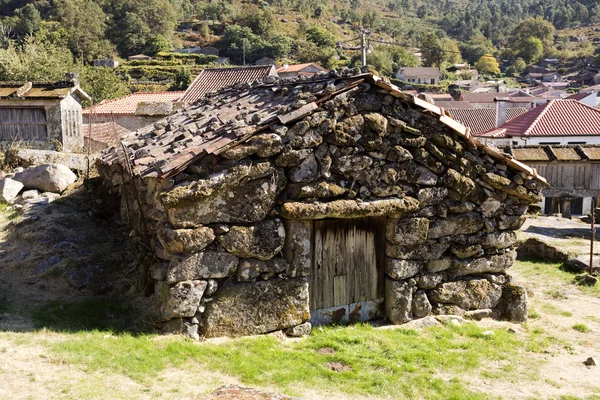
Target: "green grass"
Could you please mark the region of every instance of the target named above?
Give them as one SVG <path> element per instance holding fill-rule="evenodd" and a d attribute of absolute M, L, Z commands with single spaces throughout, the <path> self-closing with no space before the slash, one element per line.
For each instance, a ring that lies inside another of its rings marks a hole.
<path fill-rule="evenodd" d="M 534 280 L 543 280 L 548 283 L 555 284 L 557 288 L 545 292 L 551 297 L 557 299 L 565 299 L 566 297 L 564 293 L 559 286 L 566 285 L 578 288 L 583 294 L 596 297 L 600 297 L 600 285 L 592 286 L 579 286 L 575 280 L 577 273 L 573 273 L 567 270 L 559 263 L 549 263 L 537 261 L 525 261 L 517 260 L 512 268 L 519 271 L 525 278 L 530 278 Z"/>
<path fill-rule="evenodd" d="M 582 333 L 586 333 L 590 331 L 589 330 L 588 326 L 582 323 L 574 324 L 572 328 L 577 331 Z"/>
<path fill-rule="evenodd" d="M 223 344 L 197 343 L 180 339 L 125 335 L 112 336 L 98 331 L 79 334 L 71 339 L 50 345 L 52 354 L 63 362 L 83 364 L 88 371 L 108 371 L 125 375 L 139 382 L 147 382 L 167 367 L 178 367 L 187 362 L 196 362 L 206 368 L 237 377 L 246 385 L 274 386 L 291 395 L 303 388 L 343 392 L 361 395 L 388 396 L 392 394 L 395 398 L 488 399 L 488 395 L 469 391 L 459 376 L 481 373 L 493 374 L 498 372 L 488 367 L 496 361 L 514 366 L 502 370 L 502 375 L 514 373 L 524 349 L 534 351 L 545 351 L 545 335 L 542 331 L 533 335 L 533 340 L 521 340 L 508 332 L 499 330 L 493 335 L 482 335 L 482 329 L 471 323 L 459 326 L 433 327 L 420 332 L 403 329 L 378 329 L 365 325 L 317 328 L 310 337 L 299 341 L 281 341 L 269 336 L 230 340 Z M 343 363 L 352 369 L 342 372 L 335 372 L 326 367 L 327 362 Z M 336 351 L 332 354 L 319 354 L 317 349 L 328 347 Z"/>
<path fill-rule="evenodd" d="M 573 316 L 572 312 L 566 311 L 565 311 L 554 305 L 549 303 L 542 303 L 540 307 L 546 313 L 552 315 L 556 315 L 560 316 L 569 317 Z"/>

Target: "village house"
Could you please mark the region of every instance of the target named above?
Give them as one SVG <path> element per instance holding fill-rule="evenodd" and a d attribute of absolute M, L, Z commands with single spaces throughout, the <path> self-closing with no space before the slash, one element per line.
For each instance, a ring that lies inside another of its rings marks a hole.
<path fill-rule="evenodd" d="M 442 103 L 435 103 L 442 107 L 448 103 L 445 109 L 453 118 L 462 124 L 470 128 L 473 135 L 479 134 L 501 126 L 505 123 L 527 112 L 528 109 L 520 107 L 513 107 L 502 110 L 498 108 L 470 108 L 466 107 L 452 108 L 452 102 L 446 102 Z"/>
<path fill-rule="evenodd" d="M 511 95 L 504 93 L 491 92 L 489 93 L 461 93 L 459 100 L 471 103 L 474 108 L 490 108 L 495 109 L 497 106 L 496 98 L 503 97 L 509 96 L 506 100 L 506 108 L 523 108 L 530 109 L 534 107 L 535 99 L 534 97 L 526 94 L 515 95 Z"/>
<path fill-rule="evenodd" d="M 53 149 L 67 151 L 80 151 L 84 144 L 82 124 L 82 109 L 81 102 L 85 100 L 90 101 L 90 97 L 80 88 L 76 78 L 58 82 L 42 82 L 0 83 L 0 141 L 5 144 L 13 145 L 18 144 L 44 149 Z"/>
<path fill-rule="evenodd" d="M 275 60 L 271 58 L 267 57 L 262 57 L 253 64 L 258 66 L 262 65 L 275 65 Z"/>
<path fill-rule="evenodd" d="M 403 67 L 398 70 L 396 74 L 396 78 L 405 82 L 417 84 L 438 85 L 440 81 L 441 76 L 441 72 L 438 68 L 430 67 Z"/>
<path fill-rule="evenodd" d="M 595 91 L 588 91 L 586 92 L 582 92 L 575 94 L 567 96 L 566 99 L 575 100 L 580 102 L 591 107 L 595 107 L 598 105 L 597 94 Z"/>
<path fill-rule="evenodd" d="M 264 66 L 250 66 L 238 67 L 216 68 L 207 68 L 201 71 L 182 96 L 180 101 L 185 104 L 192 104 L 201 99 L 208 93 L 215 92 L 225 87 L 243 83 L 250 83 L 268 77 L 276 77 L 277 73 L 274 65 L 268 65 Z"/>
<path fill-rule="evenodd" d="M 149 125 L 169 115 L 180 106 L 179 100 L 183 95 L 183 91 L 172 91 L 170 92 L 137 92 L 117 99 L 107 100 L 83 110 L 84 134 L 86 142 L 95 151 L 101 149 L 117 142 L 120 136 L 124 133 L 133 131 Z"/>
<path fill-rule="evenodd" d="M 129 56 L 128 59 L 130 61 L 147 60 L 151 60 L 154 59 L 150 56 L 143 54 L 136 54 L 138 55 Z"/>
<path fill-rule="evenodd" d="M 395 325 L 432 314 L 468 315 L 474 311 L 519 322 L 527 318 L 526 289 L 511 282 L 506 272 L 515 260 L 516 232 L 524 221 L 529 204 L 538 202 L 546 181 L 531 168 L 473 139 L 468 129 L 445 114 L 442 110 L 357 67 L 297 80 L 266 77 L 256 83 L 225 88 L 151 126 L 125 136 L 126 153 L 115 148 L 104 153 L 97 167 L 110 193 L 120 194 L 122 215 L 151 253 L 141 274 L 154 289 L 157 321 L 165 332 L 184 332 L 193 337 L 239 336 L 284 330 L 292 337 L 309 333 L 312 324 L 367 320 L 384 317 Z"/>
<path fill-rule="evenodd" d="M 543 190 L 543 198 L 539 204 L 542 214 L 548 214 L 562 213 L 563 217 L 569 218 L 573 215 L 583 215 L 592 213 L 592 199 L 598 200 L 600 193 L 600 146 L 596 145 L 532 145 L 530 146 L 505 146 L 503 151 L 533 168 L 539 173 L 547 177 L 550 185 Z"/>
<path fill-rule="evenodd" d="M 285 78 L 293 78 L 301 76 L 311 76 L 315 75 L 319 73 L 327 72 L 328 70 L 315 63 L 305 63 L 303 64 L 296 64 L 290 65 L 286 64 L 281 67 L 277 69 L 277 73 L 280 77 Z"/>
<path fill-rule="evenodd" d="M 117 60 L 110 58 L 107 58 L 103 59 L 99 59 L 93 60 L 92 64 L 93 64 L 94 67 L 99 67 L 116 68 L 119 66 L 119 62 Z"/>
<path fill-rule="evenodd" d="M 478 139 L 486 143 L 502 146 L 557 145 L 600 144 L 600 110 L 589 106 L 575 100 L 553 100 L 531 110 L 499 127 L 477 135 Z"/>

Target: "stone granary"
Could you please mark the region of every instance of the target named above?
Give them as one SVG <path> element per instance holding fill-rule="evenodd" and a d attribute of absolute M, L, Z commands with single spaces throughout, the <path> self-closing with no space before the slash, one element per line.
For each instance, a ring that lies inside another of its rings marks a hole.
<path fill-rule="evenodd" d="M 79 87 L 78 80 L 69 73 L 68 80 L 56 82 L 22 82 L 18 83 L 0 82 L 0 143 L 9 146 L 20 144 L 43 149 L 57 149 L 69 152 L 81 151 L 83 147 L 82 110 L 81 101 L 92 99 Z"/>
<path fill-rule="evenodd" d="M 404 92 L 378 77 L 358 70 L 343 70 L 297 80 L 268 77 L 262 81 L 230 87 L 125 138 L 124 149 L 106 150 L 97 167 L 112 192 L 121 194 L 123 214 L 139 235 L 147 240 L 155 258 L 150 270 L 159 316 L 165 330 L 180 329 L 208 336 L 259 334 L 284 329 L 293 336 L 310 330 L 308 323 L 366 320 L 383 316 L 396 325 L 432 314 L 462 314 L 483 308 L 512 320 L 526 319 L 526 295 L 524 289 L 513 284 L 506 272 L 515 259 L 516 230 L 523 224 L 528 206 L 538 201 L 545 181 L 532 169 L 470 138 L 469 130 L 445 115 L 443 110 Z"/>

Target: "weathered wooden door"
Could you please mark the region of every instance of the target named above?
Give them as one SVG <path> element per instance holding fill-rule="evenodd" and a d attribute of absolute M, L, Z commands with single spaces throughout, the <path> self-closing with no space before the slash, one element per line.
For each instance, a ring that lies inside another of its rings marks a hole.
<path fill-rule="evenodd" d="M 336 322 L 369 320 L 380 316 L 384 295 L 383 269 L 385 246 L 385 228 L 386 218 L 364 218 L 314 221 L 313 233 L 314 249 L 312 266 L 309 278 L 310 294 L 311 321 L 315 324 L 322 324 Z"/>

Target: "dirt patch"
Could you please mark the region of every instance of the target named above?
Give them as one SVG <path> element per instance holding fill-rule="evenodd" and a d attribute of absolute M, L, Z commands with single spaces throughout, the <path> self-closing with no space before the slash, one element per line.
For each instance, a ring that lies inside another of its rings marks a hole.
<path fill-rule="evenodd" d="M 333 371 L 338 372 L 340 372 L 349 371 L 353 369 L 348 365 L 344 363 L 340 362 L 328 362 L 324 364 L 325 367 Z"/>
<path fill-rule="evenodd" d="M 234 385 L 220 388 L 210 395 L 206 400 L 300 400 L 298 399 L 283 395 L 276 394 L 257 391 L 257 390 Z"/>
<path fill-rule="evenodd" d="M 102 302 L 102 299 L 117 299 L 120 304 L 131 303 L 131 307 L 141 306 L 140 310 L 149 309 L 145 297 L 139 296 L 136 286 L 136 265 L 132 250 L 127 244 L 127 230 L 116 219 L 96 218 L 91 205 L 94 199 L 79 185 L 59 199 L 49 203 L 45 202 L 26 204 L 20 212 L 9 209 L 0 213 L 0 272 L 4 278 L 0 280 L 0 331 L 28 331 L 44 327 L 55 330 L 68 329 L 63 322 L 69 322 L 67 313 L 69 306 L 82 301 Z M 54 310 L 56 319 L 49 315 L 41 322 L 35 315 L 43 316 L 50 309 Z M 134 321 L 119 321 L 122 328 Z M 83 324 L 80 328 L 94 329 L 94 325 Z"/>

